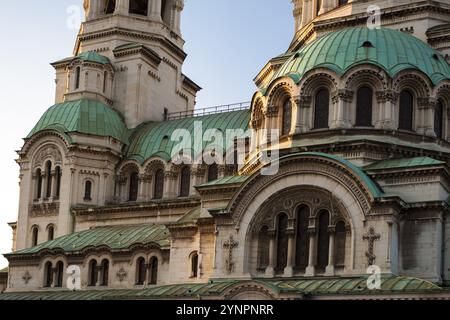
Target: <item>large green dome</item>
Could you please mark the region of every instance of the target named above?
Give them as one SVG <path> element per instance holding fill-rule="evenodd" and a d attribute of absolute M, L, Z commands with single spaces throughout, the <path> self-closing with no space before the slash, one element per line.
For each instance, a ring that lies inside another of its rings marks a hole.
<path fill-rule="evenodd" d="M 347 28 L 330 34 L 316 40 L 293 54 L 276 73 L 274 79 L 284 76 L 289 76 L 298 81 L 310 70 L 321 67 L 330 69 L 341 75 L 354 66 L 367 63 L 381 67 L 392 77 L 402 70 L 409 69 L 419 70 L 429 77 L 433 84 L 437 84 L 445 79 L 450 79 L 450 67 L 441 54 L 416 37 L 395 30 L 384 28 L 379 29 L 359 28 Z"/>
<path fill-rule="evenodd" d="M 128 130 L 124 122 L 118 113 L 106 105 L 100 102 L 86 99 L 71 101 L 55 105 L 47 110 L 27 137 L 30 138 L 37 133 L 46 130 L 55 130 L 64 134 L 74 132 L 90 135 L 111 137 L 126 144 L 127 142 Z"/>

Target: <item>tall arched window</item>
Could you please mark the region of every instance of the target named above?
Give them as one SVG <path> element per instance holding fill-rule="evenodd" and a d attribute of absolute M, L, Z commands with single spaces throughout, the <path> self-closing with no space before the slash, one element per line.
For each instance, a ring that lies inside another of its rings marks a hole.
<path fill-rule="evenodd" d="M 317 93 L 315 97 L 315 101 L 314 124 L 314 129 L 324 129 L 329 127 L 329 112 L 330 94 L 327 88 L 321 88 Z"/>
<path fill-rule="evenodd" d="M 138 195 L 139 181 L 139 177 L 138 173 L 135 172 L 130 175 L 129 190 L 129 201 L 132 202 L 137 201 Z"/>
<path fill-rule="evenodd" d="M 65 264 L 61 261 L 59 261 L 56 265 L 56 280 L 55 287 L 60 288 L 63 286 L 64 265 Z"/>
<path fill-rule="evenodd" d="M 137 264 L 136 269 L 137 267 L 136 285 L 144 285 L 145 283 L 146 278 L 147 274 L 147 266 L 145 260 L 146 259 L 142 257 L 137 260 Z"/>
<path fill-rule="evenodd" d="M 218 179 L 218 165 L 215 163 L 208 167 L 208 182 L 210 182 L 214 181 Z"/>
<path fill-rule="evenodd" d="M 344 266 L 345 264 L 345 260 L 346 238 L 346 233 L 347 235 L 345 223 L 341 221 L 336 224 L 335 233 L 335 260 L 336 266 Z"/>
<path fill-rule="evenodd" d="M 152 257 L 150 261 L 150 271 L 149 280 L 149 284 L 154 285 L 156 285 L 158 281 L 158 260 L 156 257 Z"/>
<path fill-rule="evenodd" d="M 104 259 L 101 264 L 102 277 L 101 280 L 101 286 L 108 286 L 109 276 L 109 261 L 108 259 Z"/>
<path fill-rule="evenodd" d="M 53 280 L 53 271 L 52 264 L 51 262 L 47 262 L 45 265 L 44 272 L 44 287 L 49 288 L 52 286 Z"/>
<path fill-rule="evenodd" d="M 180 189 L 180 197 L 188 197 L 190 194 L 190 185 L 191 173 L 190 168 L 186 166 L 181 170 Z"/>
<path fill-rule="evenodd" d="M 360 127 L 368 127 L 372 126 L 373 100 L 373 91 L 369 86 L 364 86 L 359 88 L 357 92 L 356 113 L 356 119 L 355 126 Z"/>
<path fill-rule="evenodd" d="M 85 182 L 84 199 L 86 201 L 91 201 L 92 199 L 92 182 L 88 180 L 88 181 Z"/>
<path fill-rule="evenodd" d="M 400 94 L 399 120 L 399 129 L 404 130 L 413 131 L 413 119 L 414 101 L 414 97 L 412 93 L 408 90 L 403 90 Z"/>
<path fill-rule="evenodd" d="M 292 104 L 291 99 L 287 99 L 284 103 L 283 105 L 282 124 L 282 136 L 288 135 L 291 131 L 292 125 Z"/>
<path fill-rule="evenodd" d="M 32 247 L 37 246 L 38 244 L 38 238 L 39 230 L 37 226 L 35 226 L 34 228 L 33 226 L 32 233 Z"/>
<path fill-rule="evenodd" d="M 129 13 L 134 14 L 145 16 L 149 15 L 148 14 L 149 1 L 147 0 L 130 0 L 130 2 Z"/>
<path fill-rule="evenodd" d="M 324 271 L 328 264 L 329 254 L 329 229 L 330 215 L 328 211 L 322 211 L 319 215 L 318 237 L 317 250 L 317 269 L 320 271 Z"/>
<path fill-rule="evenodd" d="M 164 188 L 164 170 L 160 169 L 158 170 L 157 170 L 155 174 L 154 189 L 154 199 L 156 199 L 158 200 L 163 198 Z"/>
<path fill-rule="evenodd" d="M 103 85 L 103 93 L 106 93 L 107 85 L 108 72 L 106 71 L 104 72 Z"/>
<path fill-rule="evenodd" d="M 288 219 L 287 215 L 283 213 L 279 215 L 278 219 L 277 242 L 277 257 L 276 272 L 282 273 L 284 270 L 287 265 L 287 261 L 288 237 L 287 235 Z"/>
<path fill-rule="evenodd" d="M 55 170 L 56 182 L 56 195 L 55 193 L 56 198 L 59 198 L 60 196 L 61 182 L 62 174 L 61 169 L 58 165 Z"/>
<path fill-rule="evenodd" d="M 438 139 L 443 139 L 445 138 L 444 133 L 444 118 L 445 120 L 444 113 L 444 108 L 443 104 L 441 100 L 438 100 L 436 106 L 435 111 L 434 126 L 434 130 L 436 135 Z"/>
<path fill-rule="evenodd" d="M 81 67 L 78 66 L 75 70 L 75 90 L 79 89 L 80 85 L 80 79 L 81 71 Z"/>
<path fill-rule="evenodd" d="M 36 188 L 36 199 L 38 200 L 42 198 L 42 190 L 43 178 L 41 169 L 38 169 L 36 172 L 36 179 L 37 183 Z"/>
<path fill-rule="evenodd" d="M 300 270 L 305 270 L 308 265 L 309 255 L 309 238 L 308 231 L 309 225 L 310 209 L 306 206 L 304 206 L 299 209 L 297 216 L 297 227 L 296 250 L 296 267 Z"/>
<path fill-rule="evenodd" d="M 198 276 L 199 258 L 198 254 L 199 253 L 196 252 L 192 253 L 190 258 L 191 266 L 191 278 L 197 278 Z"/>
<path fill-rule="evenodd" d="M 48 228 L 48 241 L 50 241 L 54 240 L 54 226 L 52 225 L 51 224 Z"/>
<path fill-rule="evenodd" d="M 97 264 L 96 260 L 91 260 L 89 264 L 89 286 L 96 286 L 98 278 L 98 275 Z"/>
<path fill-rule="evenodd" d="M 258 236 L 258 270 L 261 271 L 265 271 L 269 263 L 269 258 L 270 240 L 268 230 L 269 230 L 267 226 L 265 226 L 261 228 L 261 229 Z"/>
<path fill-rule="evenodd" d="M 46 198 L 50 198 L 51 197 L 52 181 L 52 165 L 50 161 L 49 160 L 46 164 L 46 178 L 47 178 L 46 182 L 47 186 L 46 193 Z"/>

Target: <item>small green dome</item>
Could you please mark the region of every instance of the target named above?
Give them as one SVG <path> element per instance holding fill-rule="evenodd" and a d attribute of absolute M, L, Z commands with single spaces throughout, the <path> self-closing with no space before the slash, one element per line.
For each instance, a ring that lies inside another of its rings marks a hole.
<path fill-rule="evenodd" d="M 93 51 L 88 51 L 78 54 L 75 58 L 75 59 L 79 59 L 83 61 L 93 62 L 105 65 L 108 64 L 110 64 L 110 60 L 106 57 L 99 54 Z"/>
<path fill-rule="evenodd" d="M 111 108 L 101 102 L 84 99 L 72 101 L 54 105 L 47 110 L 27 137 L 30 138 L 37 133 L 46 130 L 55 130 L 63 134 L 75 132 L 90 135 L 107 137 L 111 137 L 125 144 L 128 142 L 128 130 L 124 122 L 118 113 Z"/>
<path fill-rule="evenodd" d="M 445 79 L 450 79 L 450 67 L 441 54 L 416 37 L 395 30 L 384 28 L 377 29 L 361 28 L 348 28 L 329 34 L 316 40 L 293 54 L 284 64 L 276 74 L 274 79 L 284 76 L 290 76 L 297 82 L 310 70 L 321 67 L 331 69 L 341 76 L 352 67 L 362 64 L 371 64 L 381 67 L 392 77 L 401 71 L 407 69 L 416 69 L 426 74 L 435 85 Z"/>

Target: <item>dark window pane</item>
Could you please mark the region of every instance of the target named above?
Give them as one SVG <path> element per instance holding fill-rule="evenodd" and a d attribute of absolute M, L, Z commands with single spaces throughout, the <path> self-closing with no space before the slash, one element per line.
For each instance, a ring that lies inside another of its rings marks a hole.
<path fill-rule="evenodd" d="M 113 14 L 115 11 L 116 4 L 116 0 L 104 0 L 105 2 L 105 14 Z"/>
<path fill-rule="evenodd" d="M 139 285 L 143 285 L 145 282 L 147 271 L 147 267 L 144 258 L 140 258 L 138 259 L 137 268 L 137 274 L 138 272 L 136 284 Z"/>
<path fill-rule="evenodd" d="M 130 0 L 130 2 L 129 13 L 134 14 L 136 14 L 146 16 L 148 15 L 148 0 Z"/>
<path fill-rule="evenodd" d="M 281 214 L 278 219 L 278 227 L 277 234 L 278 232 L 277 241 L 277 259 L 276 272 L 282 273 L 287 265 L 287 261 L 288 239 L 287 232 L 288 222 L 288 218 L 285 214 Z"/>
<path fill-rule="evenodd" d="M 287 135 L 289 134 L 291 130 L 292 118 L 292 104 L 290 99 L 287 99 L 283 106 L 282 131 L 282 136 Z"/>
<path fill-rule="evenodd" d="M 39 231 L 37 227 L 35 227 L 34 229 L 33 227 L 32 236 L 32 246 L 37 246 L 38 242 L 38 235 Z"/>
<path fill-rule="evenodd" d="M 92 182 L 90 181 L 86 181 L 85 186 L 85 191 L 84 200 L 88 200 L 86 201 L 92 200 Z"/>
<path fill-rule="evenodd" d="M 401 92 L 400 97 L 399 120 L 399 129 L 404 130 L 412 131 L 413 129 L 413 108 L 414 98 L 412 94 L 408 91 L 405 90 Z"/>
<path fill-rule="evenodd" d="M 318 240 L 317 249 L 318 250 L 317 255 L 317 269 L 320 271 L 324 271 L 328 264 L 329 252 L 329 235 L 328 231 L 329 227 L 329 214 L 327 211 L 323 211 L 319 216 Z"/>
<path fill-rule="evenodd" d="M 434 128 L 437 138 L 441 138 L 440 139 L 444 138 L 444 109 L 443 104 L 441 100 L 438 100 L 435 111 Z"/>
<path fill-rule="evenodd" d="M 55 172 L 56 176 L 56 197 L 59 198 L 60 196 L 61 183 L 62 173 L 60 167 L 57 167 Z"/>
<path fill-rule="evenodd" d="M 309 255 L 309 238 L 308 233 L 309 223 L 310 209 L 307 207 L 303 207 L 298 211 L 297 222 L 296 259 L 296 267 L 300 270 L 305 270 L 308 265 Z"/>
<path fill-rule="evenodd" d="M 149 284 L 155 285 L 157 284 L 158 276 L 158 259 L 154 257 L 150 260 L 150 279 Z"/>
<path fill-rule="evenodd" d="M 164 182 L 164 171 L 162 170 L 158 170 L 155 175 L 154 195 L 154 199 L 161 199 L 163 198 Z"/>
<path fill-rule="evenodd" d="M 130 175 L 130 184 L 129 189 L 130 187 L 129 194 L 129 200 L 130 202 L 137 201 L 138 195 L 139 180 L 139 176 L 138 173 L 134 173 Z"/>
<path fill-rule="evenodd" d="M 339 6 L 344 5 L 348 3 L 348 0 L 339 0 Z"/>
<path fill-rule="evenodd" d="M 328 89 L 320 89 L 316 95 L 315 100 L 314 126 L 314 129 L 323 129 L 329 127 L 329 109 L 330 95 Z"/>
<path fill-rule="evenodd" d="M 48 241 L 52 241 L 54 238 L 54 227 L 52 226 L 51 225 L 48 229 Z"/>
<path fill-rule="evenodd" d="M 96 286 L 97 282 L 97 278 L 98 274 L 97 269 L 97 262 L 94 260 L 93 259 L 90 263 L 89 272 L 89 286 Z"/>
<path fill-rule="evenodd" d="M 55 287 L 57 287 L 61 288 L 63 285 L 64 266 L 64 265 L 61 261 L 57 263 L 56 272 L 56 280 Z"/>
<path fill-rule="evenodd" d="M 191 176 L 190 169 L 189 167 L 184 167 L 181 172 L 180 192 L 180 197 L 188 197 L 190 193 L 190 180 Z"/>
<path fill-rule="evenodd" d="M 268 233 L 268 227 L 264 226 L 261 230 L 259 234 L 258 241 L 258 270 L 263 271 L 266 269 L 269 263 L 269 251 L 270 241 Z"/>
<path fill-rule="evenodd" d="M 48 161 L 46 165 L 46 175 L 47 179 L 46 184 L 47 182 L 46 198 L 50 198 L 51 197 L 52 179 L 52 165 L 50 161 Z"/>
<path fill-rule="evenodd" d="M 104 286 L 108 286 L 109 276 L 109 261 L 105 259 L 102 263 L 102 281 L 101 285 Z"/>
<path fill-rule="evenodd" d="M 47 262 L 45 266 L 45 280 L 44 287 L 48 287 L 47 288 L 51 287 L 51 286 L 53 282 L 53 271 L 52 264 L 51 262 Z"/>
<path fill-rule="evenodd" d="M 198 254 L 196 253 L 194 253 L 191 258 L 191 277 L 195 278 L 198 277 Z"/>
<path fill-rule="evenodd" d="M 218 166 L 217 164 L 213 164 L 209 166 L 208 171 L 208 182 L 214 181 L 218 179 Z"/>
<path fill-rule="evenodd" d="M 359 89 L 357 93 L 356 119 L 355 125 L 361 127 L 368 127 L 372 126 L 372 122 L 373 100 L 373 92 L 371 88 L 364 86 Z"/>

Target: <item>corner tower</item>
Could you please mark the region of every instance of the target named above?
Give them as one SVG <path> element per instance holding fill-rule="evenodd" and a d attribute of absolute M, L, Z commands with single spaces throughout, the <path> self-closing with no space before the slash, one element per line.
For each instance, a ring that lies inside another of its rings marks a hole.
<path fill-rule="evenodd" d="M 168 112 L 188 112 L 194 109 L 196 94 L 201 88 L 182 73 L 182 66 L 187 55 L 183 50 L 184 42 L 181 35 L 180 23 L 184 0 L 84 0 L 85 20 L 80 29 L 76 42 L 73 57 L 52 63 L 56 70 L 56 103 L 66 102 L 82 96 L 90 98 L 96 97 L 122 114 L 128 127 L 133 129 L 146 121 L 163 121 Z"/>

